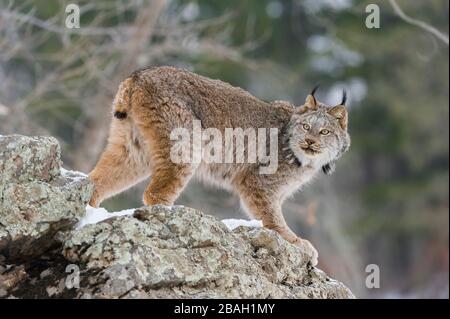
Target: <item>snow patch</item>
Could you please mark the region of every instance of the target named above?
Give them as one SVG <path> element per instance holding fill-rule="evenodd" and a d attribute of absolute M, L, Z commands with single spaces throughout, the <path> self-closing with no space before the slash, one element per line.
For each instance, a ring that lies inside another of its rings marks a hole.
<path fill-rule="evenodd" d="M 97 208 L 87 205 L 86 208 L 86 213 L 84 217 L 79 221 L 76 227 L 78 229 L 80 229 L 87 225 L 91 224 L 95 224 L 113 217 L 122 216 L 129 216 L 133 214 L 136 208 L 128 209 L 116 212 L 109 212 L 104 208 Z M 263 227 L 261 220 L 232 219 L 223 219 L 222 221 L 230 231 L 235 229 L 240 226 L 255 228 Z"/>
<path fill-rule="evenodd" d="M 61 175 L 75 175 L 84 177 L 88 177 L 88 175 L 82 172 L 78 171 L 68 170 L 62 167 L 61 166 L 60 171 Z"/>
<path fill-rule="evenodd" d="M 240 226 L 242 226 L 254 228 L 259 228 L 263 226 L 261 220 L 255 220 L 235 219 L 223 219 L 222 221 L 228 228 L 231 231 Z"/>
<path fill-rule="evenodd" d="M 84 217 L 79 221 L 76 227 L 78 230 L 89 224 L 95 224 L 110 218 L 118 216 L 128 216 L 133 214 L 135 210 L 134 208 L 120 211 L 116 212 L 109 212 L 103 208 L 95 208 L 89 205 L 86 208 L 86 213 Z"/>
<path fill-rule="evenodd" d="M 77 171 L 67 170 L 61 167 L 60 169 L 60 173 L 62 177 L 64 177 L 72 179 L 72 182 L 79 182 L 86 179 L 89 176 L 84 173 Z"/>

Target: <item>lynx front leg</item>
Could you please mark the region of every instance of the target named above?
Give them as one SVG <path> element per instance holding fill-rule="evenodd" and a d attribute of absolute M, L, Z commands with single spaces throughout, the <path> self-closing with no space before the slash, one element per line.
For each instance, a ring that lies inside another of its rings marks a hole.
<path fill-rule="evenodd" d="M 261 220 L 264 227 L 275 230 L 285 239 L 293 244 L 302 248 L 307 254 L 311 256 L 311 263 L 315 266 L 318 261 L 318 255 L 317 251 L 310 242 L 297 236 L 288 226 L 284 218 L 282 213 L 280 200 L 263 191 L 258 191 L 252 190 L 252 193 L 241 193 L 241 200 L 244 207 L 248 212 L 251 215 Z"/>

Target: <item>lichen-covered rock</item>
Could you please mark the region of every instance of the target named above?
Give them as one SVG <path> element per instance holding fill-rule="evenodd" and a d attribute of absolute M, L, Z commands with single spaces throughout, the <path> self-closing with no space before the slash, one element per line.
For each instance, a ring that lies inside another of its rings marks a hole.
<path fill-rule="evenodd" d="M 85 213 L 85 207 L 92 193 L 92 186 L 87 177 L 79 173 L 65 171 L 60 168 L 60 159 L 59 146 L 54 138 L 42 137 L 35 137 L 31 138 L 15 135 L 13 136 L 0 136 L 0 255 L 6 256 L 8 260 L 22 260 L 38 256 L 54 244 L 53 236 L 59 231 L 70 229 Z"/>
<path fill-rule="evenodd" d="M 82 269 L 83 283 L 77 293 L 77 297 L 126 298 L 140 297 L 150 298 L 159 295 L 176 298 L 353 298 L 352 293 L 342 284 L 329 278 L 321 271 L 311 266 L 309 257 L 298 248 L 282 239 L 276 232 L 267 229 L 241 227 L 231 232 L 218 220 L 193 209 L 180 206 L 169 207 L 155 206 L 137 210 L 134 217 L 118 217 L 65 234 L 63 253 L 68 261 L 77 265 Z"/>
<path fill-rule="evenodd" d="M 6 136 L 0 136 L 0 185 L 5 183 L 34 181 L 37 180 L 46 182 L 51 180 L 60 174 L 61 161 L 60 158 L 60 148 L 57 140 L 52 137 L 30 137 L 18 135 L 10 135 Z"/>

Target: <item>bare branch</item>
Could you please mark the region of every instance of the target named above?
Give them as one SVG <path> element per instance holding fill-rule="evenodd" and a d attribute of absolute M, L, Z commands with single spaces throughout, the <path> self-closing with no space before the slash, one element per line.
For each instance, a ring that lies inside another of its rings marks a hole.
<path fill-rule="evenodd" d="M 140 5 L 102 0 L 79 7 L 81 12 L 93 11 L 94 19 L 79 29 L 68 29 L 64 27 L 60 13 L 45 19 L 37 16 L 32 4 L 25 1 L 19 5 L 13 2 L 8 6 L 0 7 L 0 81 L 4 90 L 0 90 L 0 103 L 9 107 L 1 107 L 0 130 L 5 133 L 44 134 L 67 138 L 70 131 L 70 147 L 74 149 L 65 160 L 71 167 L 86 171 L 91 169 L 103 147 L 108 131 L 110 106 L 119 83 L 136 68 L 154 64 L 169 64 L 178 63 L 187 65 L 198 56 L 205 55 L 218 60 L 228 60 L 257 70 L 258 65 L 243 55 L 265 41 L 267 35 L 239 46 L 230 45 L 230 22 L 236 14 L 230 12 L 214 18 L 186 21 L 183 15 L 183 8 L 168 9 L 167 0 L 142 0 Z M 110 17 L 119 17 L 118 22 L 111 25 Z M 63 132 L 59 131 L 63 125 L 68 128 Z M 49 50 L 41 50 L 49 44 Z M 260 61 L 259 67 L 266 62 Z"/>
<path fill-rule="evenodd" d="M 443 42 L 448 46 L 449 44 L 449 36 L 444 33 L 438 30 L 432 26 L 424 22 L 417 19 L 415 19 L 405 14 L 396 1 L 397 0 L 389 0 L 390 3 L 393 8 L 395 13 L 403 20 L 408 23 L 418 27 L 432 34 L 437 38 Z"/>

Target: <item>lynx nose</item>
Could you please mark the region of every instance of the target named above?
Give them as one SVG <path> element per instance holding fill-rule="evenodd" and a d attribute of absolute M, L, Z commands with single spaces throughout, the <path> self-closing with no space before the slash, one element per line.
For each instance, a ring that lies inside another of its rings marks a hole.
<path fill-rule="evenodd" d="M 308 139 L 305 139 L 305 141 L 308 145 L 312 145 L 316 143 L 315 142 L 313 139 L 306 138 Z"/>

